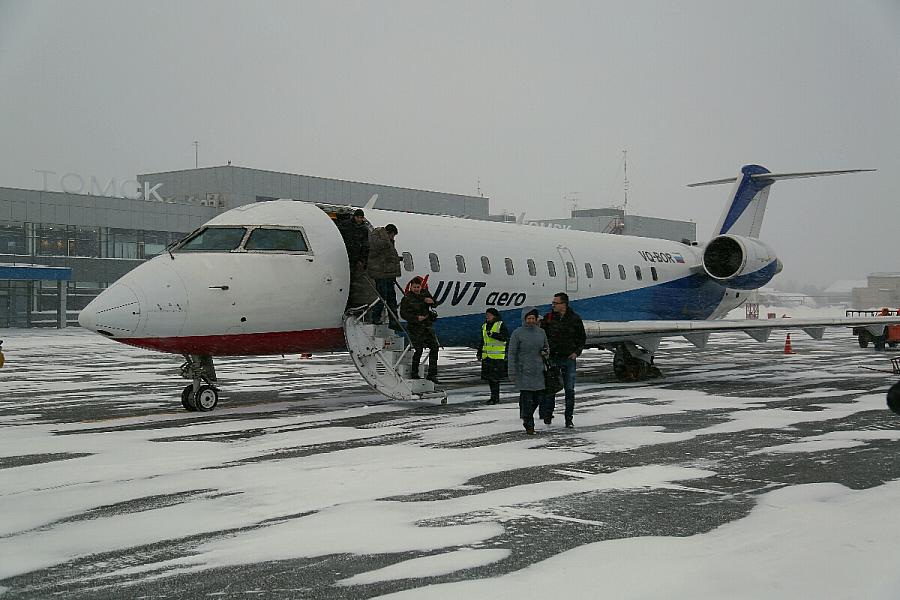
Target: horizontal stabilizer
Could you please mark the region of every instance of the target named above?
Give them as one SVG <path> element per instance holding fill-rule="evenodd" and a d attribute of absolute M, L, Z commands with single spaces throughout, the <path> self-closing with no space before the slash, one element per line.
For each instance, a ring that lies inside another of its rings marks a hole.
<path fill-rule="evenodd" d="M 876 171 L 876 169 L 851 169 L 849 170 L 841 170 L 791 173 L 784 173 L 780 174 L 772 173 L 762 173 L 750 175 L 750 179 L 757 180 L 775 181 L 779 180 L 788 179 L 808 178 L 813 177 Z M 728 178 L 688 184 L 687 187 L 696 187 L 732 183 L 737 181 L 737 177 Z"/>

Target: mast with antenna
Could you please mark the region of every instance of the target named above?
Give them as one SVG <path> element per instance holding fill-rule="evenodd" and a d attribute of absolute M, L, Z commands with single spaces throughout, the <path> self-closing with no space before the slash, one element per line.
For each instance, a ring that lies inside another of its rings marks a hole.
<path fill-rule="evenodd" d="M 627 148 L 623 152 L 623 169 L 624 173 L 623 188 L 624 193 L 623 214 L 627 208 L 628 197 L 628 193 L 629 181 L 627 175 Z"/>

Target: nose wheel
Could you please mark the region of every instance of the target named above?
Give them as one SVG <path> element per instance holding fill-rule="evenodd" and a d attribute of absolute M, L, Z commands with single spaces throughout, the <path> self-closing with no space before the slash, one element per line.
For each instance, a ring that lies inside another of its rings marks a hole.
<path fill-rule="evenodd" d="M 218 390 L 213 383 L 217 380 L 211 356 L 205 355 L 185 355 L 186 362 L 181 366 L 181 375 L 188 379 L 192 379 L 193 383 L 186 386 L 181 393 L 182 404 L 185 409 L 192 412 L 197 411 L 205 412 L 213 410 L 218 404 Z"/>
<path fill-rule="evenodd" d="M 197 411 L 205 412 L 213 410 L 218 405 L 218 390 L 214 387 L 210 385 L 200 385 L 196 391 L 194 389 L 194 384 L 189 384 L 182 390 L 181 397 L 182 404 L 185 409 L 192 412 Z"/>

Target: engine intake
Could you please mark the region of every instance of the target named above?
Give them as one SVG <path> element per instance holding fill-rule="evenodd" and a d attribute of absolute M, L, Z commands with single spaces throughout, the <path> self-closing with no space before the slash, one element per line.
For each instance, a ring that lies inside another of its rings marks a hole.
<path fill-rule="evenodd" d="M 703 254 L 703 268 L 710 277 L 731 288 L 740 289 L 756 289 L 767 283 L 782 270 L 782 264 L 771 249 L 758 239 L 726 234 L 716 237 L 707 244 Z"/>

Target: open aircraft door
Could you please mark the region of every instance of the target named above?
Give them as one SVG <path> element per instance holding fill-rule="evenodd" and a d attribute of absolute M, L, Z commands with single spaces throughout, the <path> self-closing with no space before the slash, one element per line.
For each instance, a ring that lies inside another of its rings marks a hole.
<path fill-rule="evenodd" d="M 566 278 L 566 293 L 577 292 L 578 288 L 578 278 L 575 260 L 570 250 L 566 247 L 562 246 L 558 246 L 557 249 L 562 259 Z"/>

